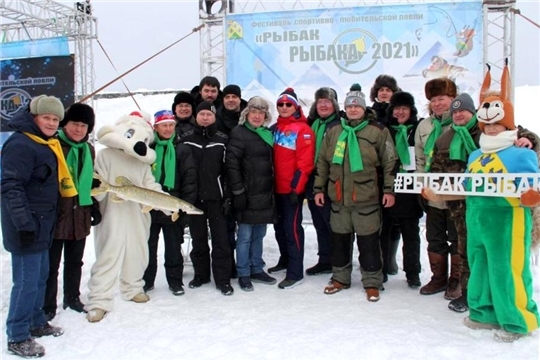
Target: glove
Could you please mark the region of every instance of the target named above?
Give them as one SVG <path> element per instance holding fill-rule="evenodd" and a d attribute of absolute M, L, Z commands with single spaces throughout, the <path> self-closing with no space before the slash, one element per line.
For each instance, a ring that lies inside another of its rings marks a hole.
<path fill-rule="evenodd" d="M 246 209 L 247 205 L 247 198 L 245 192 L 235 196 L 233 200 L 234 209 L 240 211 L 242 211 Z"/>
<path fill-rule="evenodd" d="M 298 205 L 299 203 L 299 201 L 298 194 L 293 191 L 289 193 L 289 200 L 292 206 L 293 205 Z"/>
<path fill-rule="evenodd" d="M 189 226 L 189 221 L 190 219 L 188 214 L 182 211 L 179 211 L 179 219 L 177 220 L 182 228 L 185 228 Z"/>
<path fill-rule="evenodd" d="M 227 199 L 224 199 L 221 210 L 222 210 L 222 214 L 226 216 L 230 215 L 231 211 L 231 206 L 232 208 L 231 201 L 229 198 L 225 198 Z"/>
<path fill-rule="evenodd" d="M 93 189 L 97 188 L 101 185 L 101 181 L 99 179 L 93 178 L 92 182 L 92 186 L 91 189 Z"/>
<path fill-rule="evenodd" d="M 91 221 L 91 225 L 94 226 L 98 225 L 101 221 L 102 220 L 102 216 L 98 206 L 93 206 L 91 212 L 91 216 L 92 220 Z"/>
<path fill-rule="evenodd" d="M 20 230 L 22 231 L 18 231 L 19 240 L 22 247 L 25 247 L 31 245 L 35 240 L 35 232 L 33 231 L 28 231 Z"/>

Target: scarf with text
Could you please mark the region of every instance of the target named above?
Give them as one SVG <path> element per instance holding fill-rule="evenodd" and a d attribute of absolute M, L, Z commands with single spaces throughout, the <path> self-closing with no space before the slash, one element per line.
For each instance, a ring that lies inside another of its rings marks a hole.
<path fill-rule="evenodd" d="M 396 126 L 392 125 L 391 127 L 396 131 L 396 150 L 398 154 L 400 160 L 402 164 L 406 165 L 410 165 L 411 161 L 410 159 L 408 139 L 408 131 L 415 125 L 405 125 L 401 124 Z"/>
<path fill-rule="evenodd" d="M 157 133 L 155 131 L 154 135 L 156 160 L 152 167 L 153 174 L 157 182 L 161 182 L 162 173 L 163 167 L 165 170 L 165 177 L 163 185 L 170 189 L 173 189 L 175 184 L 176 164 L 176 151 L 173 142 L 175 138 L 175 134 L 169 139 L 164 140 L 160 139 Z"/>
<path fill-rule="evenodd" d="M 314 122 L 311 127 L 315 134 L 316 144 L 315 161 L 315 165 L 317 162 L 319 152 L 326 129 L 328 123 L 330 123 L 335 118 L 336 114 L 335 113 L 331 115 L 331 116 L 324 120 L 320 118 L 317 118 Z"/>
<path fill-rule="evenodd" d="M 347 146 L 349 149 L 349 162 L 351 171 L 354 172 L 363 170 L 363 165 L 362 158 L 358 141 L 356 137 L 356 132 L 361 130 L 368 125 L 369 121 L 365 120 L 353 128 L 346 123 L 345 119 L 341 119 L 342 131 L 338 138 L 332 161 L 335 164 L 342 165 L 344 160 L 345 150 Z"/>
<path fill-rule="evenodd" d="M 465 162 L 467 161 L 468 156 L 472 152 L 478 148 L 471 136 L 470 131 L 477 123 L 476 113 L 465 126 L 459 126 L 454 124 L 450 127 L 456 132 L 452 139 L 449 149 L 449 156 L 451 160 L 459 160 Z"/>
<path fill-rule="evenodd" d="M 433 153 L 435 145 L 436 140 L 442 135 L 443 127 L 450 125 L 452 122 L 452 118 L 439 120 L 435 118 L 432 120 L 433 128 L 426 142 L 424 150 L 426 157 L 425 171 L 429 171 L 431 167 L 433 160 Z"/>

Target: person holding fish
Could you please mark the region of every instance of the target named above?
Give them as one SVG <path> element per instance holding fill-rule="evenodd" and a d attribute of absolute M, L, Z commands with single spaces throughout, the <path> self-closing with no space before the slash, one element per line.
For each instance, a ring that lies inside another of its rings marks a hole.
<path fill-rule="evenodd" d="M 197 195 L 197 171 L 190 148 L 184 144 L 179 144 L 179 136 L 175 130 L 176 121 L 175 116 L 170 110 L 162 110 L 155 113 L 154 118 L 154 142 L 150 147 L 156 151 L 156 160 L 152 167 L 152 172 L 155 178 L 162 186 L 162 190 L 194 205 Z M 148 241 L 149 253 L 149 262 L 143 277 L 145 282 L 144 289 L 146 293 L 153 289 L 157 271 L 157 254 L 159 235 L 163 231 L 165 250 L 164 254 L 165 260 L 164 264 L 166 278 L 169 288 L 174 296 L 184 295 L 183 280 L 183 258 L 181 247 L 183 242 L 184 228 L 189 220 L 188 215 L 182 211 L 180 217 L 177 221 L 173 221 L 170 216 L 158 210 L 150 211 L 152 222 Z"/>

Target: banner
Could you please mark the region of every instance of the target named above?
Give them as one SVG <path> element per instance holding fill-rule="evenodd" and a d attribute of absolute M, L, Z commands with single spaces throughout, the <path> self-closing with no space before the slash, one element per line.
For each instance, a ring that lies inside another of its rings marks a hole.
<path fill-rule="evenodd" d="M 8 125 L 9 120 L 13 118 L 19 111 L 26 109 L 31 99 L 36 96 L 43 94 L 59 98 L 66 107 L 74 103 L 74 98 L 75 79 L 74 70 L 74 56 L 46 57 L 4 60 L 0 61 L 0 121 L 1 123 L 0 132 L 12 131 Z"/>
<path fill-rule="evenodd" d="M 42 56 L 69 56 L 69 44 L 67 36 L 62 37 L 59 37 L 42 39 L 7 42 L 0 43 L 0 58 L 3 59 L 26 58 Z"/>
<path fill-rule="evenodd" d="M 424 83 L 431 79 L 444 76 L 452 78 L 458 85 L 460 92 L 467 92 L 476 99 L 484 73 L 482 47 L 483 25 L 482 1 L 468 2 L 367 6 L 348 8 L 337 8 L 227 15 L 226 24 L 227 83 L 240 85 L 244 99 L 258 94 L 272 101 L 287 87 L 293 87 L 300 98 L 312 101 L 315 90 L 325 85 L 335 88 L 342 102 L 352 83 L 359 83 L 367 97 L 376 77 L 382 73 L 394 76 L 403 90 L 412 93 L 419 104 L 425 104 Z"/>

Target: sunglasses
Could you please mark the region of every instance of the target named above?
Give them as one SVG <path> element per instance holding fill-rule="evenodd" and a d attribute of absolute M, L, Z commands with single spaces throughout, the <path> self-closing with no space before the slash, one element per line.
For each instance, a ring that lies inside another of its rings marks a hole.
<path fill-rule="evenodd" d="M 291 107 L 294 105 L 291 103 L 287 103 L 289 102 L 283 103 L 285 102 L 281 102 L 276 104 L 278 105 L 276 106 L 281 107 L 285 106 L 287 107 Z"/>

